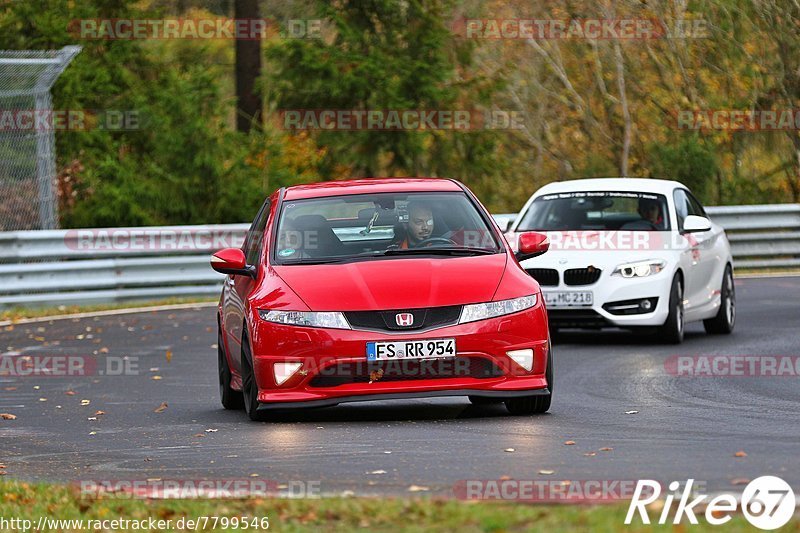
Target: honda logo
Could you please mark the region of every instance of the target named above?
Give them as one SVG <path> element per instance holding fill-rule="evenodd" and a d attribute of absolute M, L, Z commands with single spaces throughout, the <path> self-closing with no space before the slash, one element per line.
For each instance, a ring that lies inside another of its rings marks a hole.
<path fill-rule="evenodd" d="M 398 313 L 395 318 L 397 326 L 402 326 L 407 327 L 412 326 L 414 322 L 414 317 L 412 313 Z"/>

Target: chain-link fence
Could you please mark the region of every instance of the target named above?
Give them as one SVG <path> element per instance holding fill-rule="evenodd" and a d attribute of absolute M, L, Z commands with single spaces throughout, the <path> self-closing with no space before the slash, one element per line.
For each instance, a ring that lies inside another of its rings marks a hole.
<path fill-rule="evenodd" d="M 53 229 L 58 227 L 58 205 L 55 160 L 54 132 L 59 126 L 52 110 L 50 88 L 69 63 L 82 49 L 78 46 L 68 46 L 60 50 L 42 51 L 0 51 L 0 231 L 27 229 Z"/>

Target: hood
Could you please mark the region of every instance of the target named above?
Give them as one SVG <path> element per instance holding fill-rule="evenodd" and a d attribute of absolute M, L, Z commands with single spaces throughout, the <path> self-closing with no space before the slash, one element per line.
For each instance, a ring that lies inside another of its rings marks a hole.
<path fill-rule="evenodd" d="M 507 254 L 500 253 L 492 255 L 469 257 L 430 257 L 398 258 L 362 261 L 340 264 L 314 265 L 279 265 L 272 268 L 306 304 L 313 311 L 340 311 L 406 309 L 455 305 L 491 301 L 506 269 Z"/>

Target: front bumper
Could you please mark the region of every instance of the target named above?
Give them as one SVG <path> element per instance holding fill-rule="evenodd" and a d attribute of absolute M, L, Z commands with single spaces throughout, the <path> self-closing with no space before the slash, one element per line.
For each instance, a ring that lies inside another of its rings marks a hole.
<path fill-rule="evenodd" d="M 254 374 L 259 390 L 258 399 L 261 409 L 326 406 L 344 402 L 423 397 L 476 395 L 506 398 L 548 393 L 545 371 L 550 354 L 547 318 L 542 301 L 532 308 L 515 314 L 471 323 L 442 327 L 418 333 L 327 329 L 290 326 L 259 321 L 251 335 Z M 373 341 L 425 340 L 455 338 L 457 355 L 453 358 L 417 360 L 409 359 L 386 363 L 385 372 L 378 373 L 380 363 L 368 363 L 366 359 L 366 343 Z M 274 373 L 274 363 L 299 362 L 303 365 L 283 383 L 277 384 Z M 527 371 L 507 355 L 510 350 L 533 349 L 533 367 Z"/>
<path fill-rule="evenodd" d="M 542 286 L 542 292 L 555 291 L 592 291 L 594 303 L 590 306 L 562 307 L 548 307 L 548 313 L 551 326 L 565 328 L 573 327 L 582 328 L 661 326 L 666 321 L 669 311 L 669 298 L 673 273 L 665 270 L 657 274 L 642 278 L 633 278 L 627 279 L 620 276 L 611 276 L 608 271 L 603 271 L 598 281 L 590 285 L 569 286 L 560 281 L 557 286 Z M 650 301 L 651 307 L 648 311 L 629 314 L 624 310 L 634 303 L 638 303 L 645 299 Z M 563 280 L 563 272 L 560 272 L 560 279 Z"/>

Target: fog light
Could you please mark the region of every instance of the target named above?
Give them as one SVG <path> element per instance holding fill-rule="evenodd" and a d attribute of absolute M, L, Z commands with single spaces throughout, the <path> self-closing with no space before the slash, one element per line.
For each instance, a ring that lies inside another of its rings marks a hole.
<path fill-rule="evenodd" d="M 515 350 L 507 352 L 507 356 L 513 360 L 519 365 L 523 368 L 528 371 L 532 371 L 533 361 L 533 349 L 524 349 L 522 350 Z"/>
<path fill-rule="evenodd" d="M 640 308 L 644 311 L 649 311 L 652 306 L 652 302 L 648 299 L 644 299 L 646 300 L 642 300 L 640 304 Z"/>
<path fill-rule="evenodd" d="M 276 384 L 280 385 L 287 381 L 303 364 L 300 362 L 284 362 L 280 363 L 274 363 L 274 373 Z"/>

